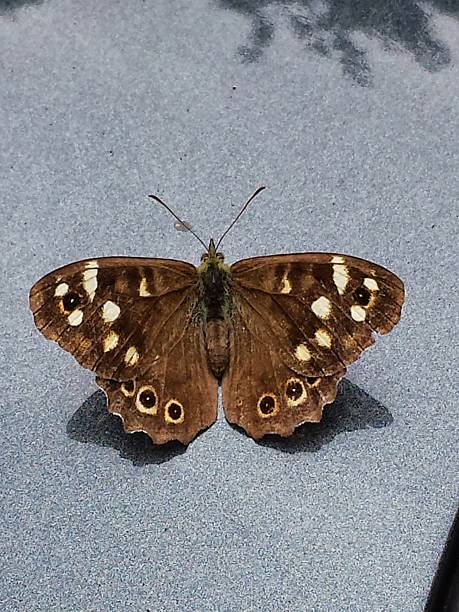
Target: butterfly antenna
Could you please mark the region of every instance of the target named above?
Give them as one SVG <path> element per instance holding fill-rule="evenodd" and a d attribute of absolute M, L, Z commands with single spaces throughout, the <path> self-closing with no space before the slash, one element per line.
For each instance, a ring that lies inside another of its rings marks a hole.
<path fill-rule="evenodd" d="M 204 247 L 207 253 L 208 248 L 202 239 L 192 230 L 190 226 L 181 219 L 178 216 L 171 208 L 156 195 L 151 194 L 147 196 L 154 200 L 164 207 L 178 222 L 198 240 Z"/>
<path fill-rule="evenodd" d="M 236 217 L 229 226 L 220 238 L 217 243 L 216 248 L 217 249 L 225 237 L 229 232 L 238 220 L 248 207 L 254 198 L 262 191 L 267 187 L 263 186 L 257 188 L 242 208 Z"/>

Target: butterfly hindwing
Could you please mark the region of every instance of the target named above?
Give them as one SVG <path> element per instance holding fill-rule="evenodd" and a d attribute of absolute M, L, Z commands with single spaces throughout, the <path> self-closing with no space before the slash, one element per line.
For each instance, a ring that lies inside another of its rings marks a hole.
<path fill-rule="evenodd" d="M 230 337 L 230 362 L 222 383 L 223 402 L 226 418 L 241 427 L 251 436 L 256 439 L 271 433 L 287 436 L 291 435 L 296 427 L 305 422 L 320 422 L 324 405 L 332 402 L 336 396 L 338 382 L 345 375 L 345 369 L 341 369 L 330 376 L 318 377 L 306 376 L 290 369 L 284 362 L 278 347 L 270 339 L 256 324 L 248 326 L 236 314 Z M 247 376 L 241 376 L 241 372 L 245 372 Z"/>
<path fill-rule="evenodd" d="M 173 260 L 126 258 L 102 258 L 77 262 L 58 269 L 39 280 L 30 290 L 30 303 L 36 326 L 48 338 L 55 341 L 74 356 L 81 365 L 108 379 L 128 380 L 148 369 L 151 360 L 164 351 L 179 338 L 184 329 L 195 300 L 196 268 L 190 264 Z"/>
<path fill-rule="evenodd" d="M 215 421 L 217 416 L 218 382 L 209 370 L 201 325 L 189 321 L 180 340 L 170 347 L 168 351 L 156 360 L 142 376 L 128 381 L 122 382 L 97 377 L 96 382 L 107 394 L 109 411 L 122 417 L 125 431 L 144 431 L 157 445 L 176 439 L 187 445 L 200 431 L 207 428 Z"/>

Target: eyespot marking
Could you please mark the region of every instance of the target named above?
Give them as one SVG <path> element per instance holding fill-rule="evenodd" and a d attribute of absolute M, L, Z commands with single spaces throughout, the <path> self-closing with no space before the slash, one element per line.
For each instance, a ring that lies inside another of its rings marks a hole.
<path fill-rule="evenodd" d="M 124 395 L 128 397 L 132 397 L 134 395 L 135 391 L 135 383 L 132 379 L 128 381 L 124 382 L 121 385 L 121 390 Z"/>
<path fill-rule="evenodd" d="M 330 334 L 327 329 L 321 328 L 315 332 L 315 338 L 319 346 L 324 346 L 322 347 L 330 348 L 332 343 L 332 338 Z"/>
<path fill-rule="evenodd" d="M 292 377 L 288 380 L 286 384 L 286 392 L 287 402 L 288 406 L 293 407 L 299 404 L 304 402 L 307 394 L 303 381 L 301 379 Z"/>
<path fill-rule="evenodd" d="M 61 297 L 65 296 L 68 292 L 69 290 L 69 286 L 67 283 L 63 282 L 61 283 L 60 283 L 56 286 L 54 295 L 57 297 Z"/>
<path fill-rule="evenodd" d="M 372 293 L 363 285 L 354 290 L 353 296 L 357 304 L 366 308 L 370 303 L 372 299 Z"/>
<path fill-rule="evenodd" d="M 139 412 L 150 415 L 156 415 L 158 411 L 158 401 L 156 392 L 154 387 L 150 385 L 146 385 L 139 388 L 136 397 L 136 407 Z M 125 386 L 133 381 L 126 381 Z M 132 393 L 129 390 L 128 393 Z"/>
<path fill-rule="evenodd" d="M 295 356 L 298 360 L 303 361 L 307 361 L 311 359 L 311 355 L 310 352 L 305 344 L 301 343 L 296 347 L 295 352 Z"/>
<path fill-rule="evenodd" d="M 108 301 L 104 303 L 102 310 L 102 315 L 104 322 L 112 322 L 118 318 L 120 313 L 120 307 L 112 301 L 108 300 Z"/>
<path fill-rule="evenodd" d="M 166 422 L 173 424 L 180 424 L 184 422 L 185 417 L 185 413 L 183 405 L 175 399 L 171 398 L 167 403 L 164 410 L 164 417 Z"/>
<path fill-rule="evenodd" d="M 270 393 L 264 393 L 259 399 L 257 403 L 257 411 L 259 415 L 263 418 L 268 418 L 273 416 L 277 414 L 279 410 L 279 406 L 276 398 L 274 394 Z"/>
<path fill-rule="evenodd" d="M 331 310 L 331 303 L 329 299 L 325 296 L 321 296 L 314 301 L 311 305 L 311 308 L 315 315 L 320 318 L 325 320 L 329 317 Z"/>
<path fill-rule="evenodd" d="M 379 290 L 379 286 L 376 280 L 372 278 L 365 278 L 363 282 L 364 286 L 371 291 L 375 291 Z"/>
<path fill-rule="evenodd" d="M 366 316 L 366 312 L 364 308 L 362 306 L 358 305 L 353 305 L 350 310 L 352 318 L 357 322 L 362 322 L 365 320 Z"/>
<path fill-rule="evenodd" d="M 347 266 L 340 264 L 334 264 L 333 267 L 333 279 L 334 283 L 337 288 L 339 294 L 341 295 L 344 293 L 349 280 L 349 272 Z"/>
<path fill-rule="evenodd" d="M 78 293 L 74 292 L 69 292 L 64 295 L 62 299 L 62 307 L 65 312 L 70 312 L 76 309 L 81 305 L 82 301 L 81 297 Z"/>
<path fill-rule="evenodd" d="M 77 326 L 81 324 L 83 320 L 83 315 L 84 317 L 83 311 L 79 309 L 76 309 L 68 315 L 68 321 L 71 326 Z"/>
<path fill-rule="evenodd" d="M 126 365 L 131 366 L 135 365 L 138 362 L 139 358 L 139 354 L 135 346 L 130 346 L 126 352 L 124 359 Z"/>
<path fill-rule="evenodd" d="M 115 331 L 111 330 L 104 338 L 103 345 L 103 349 L 104 353 L 113 350 L 118 345 L 119 337 L 119 336 Z"/>
<path fill-rule="evenodd" d="M 139 295 L 142 297 L 148 297 L 152 295 L 149 291 L 148 289 L 148 285 L 147 280 L 145 276 L 142 276 L 139 288 Z"/>

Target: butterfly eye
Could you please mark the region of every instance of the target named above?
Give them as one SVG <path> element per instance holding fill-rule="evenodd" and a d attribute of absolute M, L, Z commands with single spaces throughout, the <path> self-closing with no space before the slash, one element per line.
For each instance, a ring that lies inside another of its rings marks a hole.
<path fill-rule="evenodd" d="M 203 253 L 201 257 L 201 262 L 202 262 L 206 261 L 209 257 L 210 256 L 206 253 Z"/>
<path fill-rule="evenodd" d="M 268 394 L 264 394 L 266 395 L 261 396 L 259 400 L 257 405 L 258 413 L 264 418 L 270 417 L 274 415 L 278 412 L 278 405 L 276 399 L 274 395 Z"/>
<path fill-rule="evenodd" d="M 359 305 L 366 306 L 369 304 L 371 297 L 371 293 L 365 286 L 361 286 L 355 290 L 353 296 L 355 300 Z"/>
<path fill-rule="evenodd" d="M 74 310 L 80 306 L 82 302 L 82 298 L 77 292 L 71 292 L 62 297 L 62 305 L 65 311 L 69 312 Z"/>
<path fill-rule="evenodd" d="M 224 254 L 221 252 L 217 252 L 216 255 L 217 259 L 220 261 L 224 261 Z"/>
<path fill-rule="evenodd" d="M 184 411 L 183 407 L 177 400 L 173 399 L 168 402 L 165 408 L 165 421 L 174 424 L 181 424 L 184 420 Z"/>
<path fill-rule="evenodd" d="M 136 406 L 139 411 L 146 414 L 150 414 L 155 415 L 158 409 L 157 404 L 157 396 L 154 388 L 150 386 L 145 386 L 140 388 L 137 394 L 136 402 Z M 124 385 L 128 384 L 133 381 L 129 381 Z"/>

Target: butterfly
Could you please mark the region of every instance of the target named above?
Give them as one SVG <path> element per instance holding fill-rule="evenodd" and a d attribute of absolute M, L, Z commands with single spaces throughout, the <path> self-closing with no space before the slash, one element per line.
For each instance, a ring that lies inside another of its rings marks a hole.
<path fill-rule="evenodd" d="M 374 263 L 356 257 L 332 253 L 299 253 L 252 257 L 227 265 L 218 245 L 262 187 L 255 192 L 216 245 L 212 239 L 208 246 L 158 196 L 150 196 L 166 207 L 187 230 L 192 232 L 206 249 L 198 266 L 183 261 L 157 258 L 106 257 L 80 261 L 63 266 L 40 279 L 30 290 L 30 305 L 37 328 L 96 374 L 96 382 L 107 394 L 109 411 L 121 417 L 126 432 L 144 431 L 158 445 L 175 439 L 186 445 L 217 419 L 218 387 L 221 383 L 226 420 L 241 427 L 256 440 L 267 434 L 291 435 L 299 424 L 320 421 L 324 406 L 336 398 L 337 386 L 347 369 L 374 340 L 373 331 L 384 335 L 398 323 L 404 298 L 404 284 L 395 274 Z"/>

